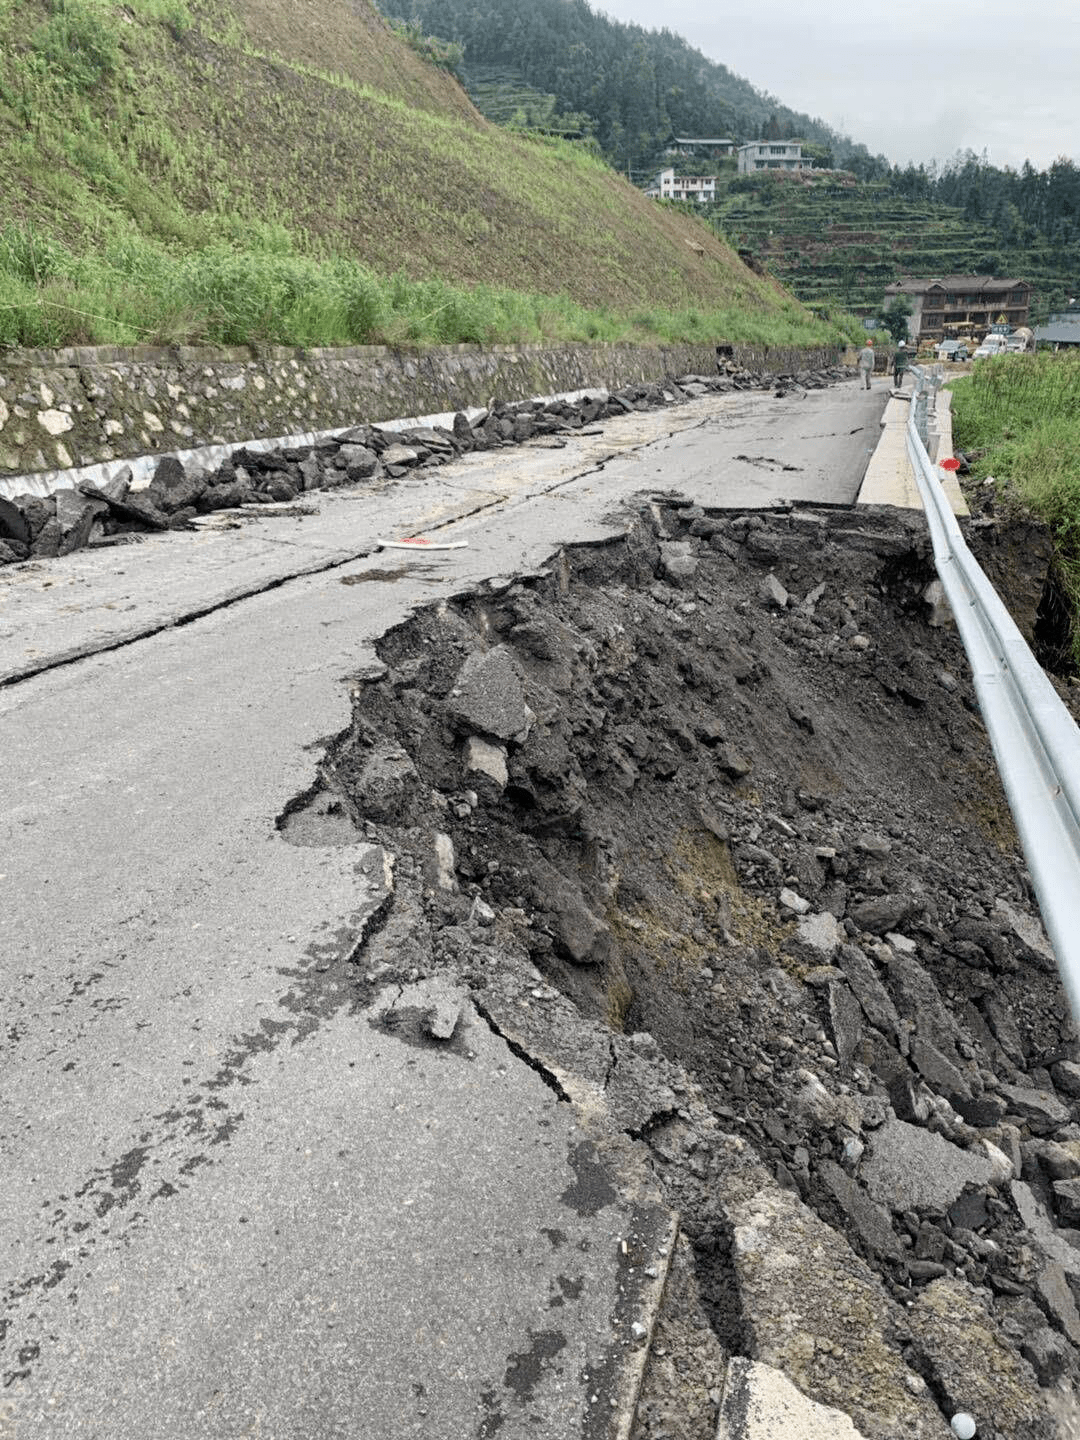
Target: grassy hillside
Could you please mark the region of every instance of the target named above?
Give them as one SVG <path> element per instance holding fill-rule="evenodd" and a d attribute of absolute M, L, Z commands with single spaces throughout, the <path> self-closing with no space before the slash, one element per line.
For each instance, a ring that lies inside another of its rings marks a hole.
<path fill-rule="evenodd" d="M 300 343 L 388 340 L 536 338 L 542 335 L 711 334 L 726 338 L 815 343 L 828 337 L 788 295 L 741 266 L 727 245 L 699 221 L 652 204 L 580 146 L 500 131 L 480 116 L 452 76 L 416 55 L 363 0 L 0 0 L 0 232 L 0 343 L 157 339 L 279 340 Z"/>

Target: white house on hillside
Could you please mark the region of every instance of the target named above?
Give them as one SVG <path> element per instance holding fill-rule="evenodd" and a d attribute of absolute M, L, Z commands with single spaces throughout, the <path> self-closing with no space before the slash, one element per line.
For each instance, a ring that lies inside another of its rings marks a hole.
<path fill-rule="evenodd" d="M 784 141 L 761 141 L 742 145 L 738 150 L 738 169 L 741 174 L 765 170 L 797 171 L 812 168 L 811 161 L 802 159 L 801 142 Z"/>
<path fill-rule="evenodd" d="M 700 203 L 716 200 L 716 176 L 676 176 L 673 167 L 661 171 L 650 183 L 645 192 L 648 197 L 675 200 L 684 200 L 695 199 Z"/>

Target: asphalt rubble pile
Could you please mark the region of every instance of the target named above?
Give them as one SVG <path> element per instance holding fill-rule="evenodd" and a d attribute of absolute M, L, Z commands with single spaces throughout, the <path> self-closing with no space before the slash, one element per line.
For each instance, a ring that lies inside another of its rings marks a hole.
<path fill-rule="evenodd" d="M 954 1412 L 974 1414 L 981 1440 L 1031 1440 L 1075 1433 L 1080 1357 L 1080 1052 L 978 714 L 959 641 L 936 603 L 922 517 L 889 510 L 710 514 L 665 494 L 630 513 L 621 539 L 565 551 L 543 572 L 499 580 L 413 617 L 381 642 L 378 661 L 355 679 L 352 726 L 328 748 L 317 787 L 297 799 L 279 823 L 286 833 L 316 813 L 397 856 L 398 898 L 420 916 L 409 945 L 356 977 L 367 999 L 432 977 L 450 986 L 579 1113 L 614 1174 L 646 1169 L 681 1222 L 635 1421 L 634 1440 L 714 1440 L 732 1395 L 764 1375 L 819 1404 L 837 1436 L 945 1438 Z M 426 1044 L 448 1044 L 456 1010 L 421 1026 Z"/>
<path fill-rule="evenodd" d="M 715 376 L 684 375 L 575 401 L 523 402 L 493 406 L 470 419 L 459 412 L 451 427 L 417 427 L 396 432 L 363 423 L 311 446 L 255 450 L 238 447 L 213 472 L 171 456 L 162 457 L 148 486 L 133 490 L 131 467 L 123 467 L 107 482 L 84 481 L 43 498 L 25 494 L 0 499 L 0 565 L 57 557 L 88 547 L 112 545 L 143 534 L 190 527 L 200 515 L 242 507 L 296 501 L 307 492 L 399 478 L 416 469 L 442 465 L 465 453 L 527 443 L 565 443 L 560 437 L 612 416 L 665 406 L 710 393 L 767 388 L 782 396 L 827 386 L 847 372 L 834 368 L 781 375 L 750 371 L 724 360 Z"/>

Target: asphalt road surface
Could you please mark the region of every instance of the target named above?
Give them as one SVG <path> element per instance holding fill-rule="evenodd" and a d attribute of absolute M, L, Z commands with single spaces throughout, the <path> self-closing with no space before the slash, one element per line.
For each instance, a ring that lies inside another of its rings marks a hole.
<path fill-rule="evenodd" d="M 0 572 L 2 1050 L 0 1436 L 217 1437 L 551 1436 L 578 1434 L 591 1407 L 625 1410 L 635 1354 L 615 1325 L 621 1243 L 633 1226 L 661 1264 L 669 1220 L 607 1184 L 572 1113 L 465 1002 L 452 1048 L 414 1047 L 371 1025 L 353 1002 L 371 927 L 382 946 L 409 946 L 409 912 L 395 905 L 392 860 L 374 845 L 290 845 L 274 824 L 290 800 L 312 783 L 321 743 L 349 723 L 350 682 L 371 660 L 376 639 L 415 608 L 491 578 L 543 564 L 560 545 L 619 532 L 621 503 L 647 489 L 677 489 L 710 505 L 769 505 L 782 498 L 853 502 L 886 397 L 847 385 L 799 399 L 739 394 L 623 419 L 559 448 L 531 447 L 474 456 L 381 490 L 315 495 L 316 514 L 270 514 Z M 467 549 L 418 558 L 374 550 L 377 537 L 421 531 L 469 540 Z M 559 1290 L 577 1297 L 554 1313 L 548 1303 Z"/>

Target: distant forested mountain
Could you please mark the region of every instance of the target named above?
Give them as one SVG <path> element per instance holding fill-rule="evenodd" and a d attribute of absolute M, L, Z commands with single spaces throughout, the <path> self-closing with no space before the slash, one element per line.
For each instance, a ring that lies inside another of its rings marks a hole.
<path fill-rule="evenodd" d="M 424 32 L 464 46 L 463 79 L 478 106 L 496 120 L 514 119 L 515 100 L 525 122 L 590 133 L 616 169 L 644 172 L 651 168 L 671 134 L 740 139 L 798 137 L 826 147 L 840 164 L 868 152 L 820 121 L 793 110 L 704 55 L 668 29 L 657 31 L 617 22 L 593 10 L 585 0 L 382 0 L 383 8 L 394 17 L 415 24 Z"/>
<path fill-rule="evenodd" d="M 698 161 L 720 171 L 716 205 L 702 208 L 718 229 L 766 263 L 805 302 L 873 310 L 883 285 L 903 274 L 930 275 L 966 271 L 1020 275 L 1034 283 L 1036 311 L 1057 308 L 1080 289 L 1080 169 L 1066 158 L 1041 171 L 1001 169 L 968 150 L 939 165 L 899 168 L 818 120 L 793 110 L 695 49 L 678 35 L 613 21 L 582 0 L 379 0 L 416 42 L 426 34 L 452 44 L 460 77 L 478 108 L 493 121 L 592 138 L 610 164 L 640 184 L 653 175 L 671 136 L 802 139 L 816 166 L 844 168 L 850 176 L 736 176 L 733 165 Z"/>
<path fill-rule="evenodd" d="M 1063 155 L 1044 170 L 1038 170 L 1026 161 L 1019 171 L 998 167 L 968 150 L 941 166 L 895 168 L 889 175 L 896 193 L 918 199 L 927 198 L 958 207 L 968 222 L 992 226 L 1004 248 L 1026 247 L 1044 240 L 1060 252 L 1063 261 L 1071 260 L 1074 271 L 1080 267 L 1080 167 Z"/>

